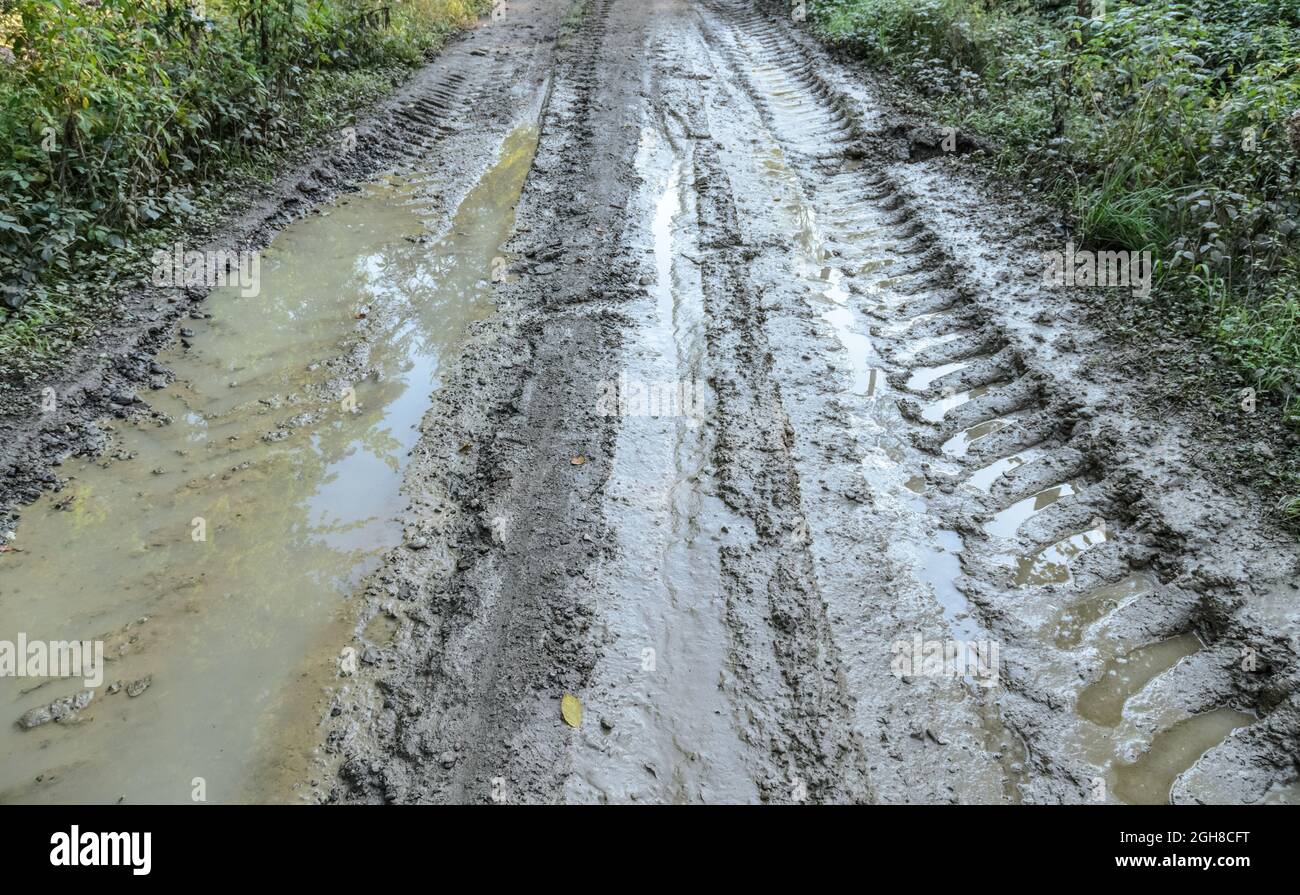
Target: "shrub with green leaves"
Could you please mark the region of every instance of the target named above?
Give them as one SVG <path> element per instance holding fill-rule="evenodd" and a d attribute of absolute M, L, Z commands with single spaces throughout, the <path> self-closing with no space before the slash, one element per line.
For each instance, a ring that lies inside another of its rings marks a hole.
<path fill-rule="evenodd" d="M 98 251 L 119 248 L 155 223 L 176 221 L 192 211 L 193 188 L 232 164 L 289 148 L 305 115 L 318 115 L 333 78 L 345 83 L 352 72 L 413 65 L 482 12 L 482 0 L 137 0 L 0 0 L 0 284 L 0 333 L 24 301 L 34 301 L 26 316 L 47 305 L 46 288 Z"/>
<path fill-rule="evenodd" d="M 1300 4 L 1293 0 L 1157 0 L 1105 3 L 1102 15 L 1079 17 L 1077 4 L 1015 0 L 809 0 L 810 20 L 827 41 L 907 77 L 950 123 L 990 136 L 1005 149 L 1001 162 L 1037 180 L 1072 209 L 1082 237 L 1097 247 L 1153 251 L 1166 296 L 1178 296 L 1211 336 L 1265 388 L 1276 389 L 1287 401 L 1300 387 L 1300 338 L 1294 288 L 1300 277 L 1300 181 L 1300 161 L 1288 135 L 1288 122 L 1300 107 Z"/>

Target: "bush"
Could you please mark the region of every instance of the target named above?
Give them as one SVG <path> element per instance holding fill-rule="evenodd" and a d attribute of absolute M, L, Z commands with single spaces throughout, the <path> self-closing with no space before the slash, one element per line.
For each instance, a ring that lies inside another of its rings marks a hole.
<path fill-rule="evenodd" d="M 949 122 L 983 134 L 1004 146 L 1002 163 L 1036 179 L 1071 209 L 1084 239 L 1100 247 L 1153 251 L 1166 296 L 1182 296 L 1191 314 L 1261 386 L 1276 388 L 1290 399 L 1300 370 L 1300 337 L 1293 288 L 1300 279 L 1298 149 L 1288 137 L 1288 121 L 1300 106 L 1300 3 L 1290 0 L 1110 1 L 1103 17 L 1078 18 L 1075 3 L 984 0 L 810 0 L 810 19 L 826 40 L 906 76 Z"/>
<path fill-rule="evenodd" d="M 0 325 L 23 300 L 46 303 L 45 286 L 67 273 L 82 255 L 119 248 L 143 229 L 191 214 L 193 186 L 235 163 L 287 148 L 301 119 L 331 77 L 378 67 L 412 65 L 479 14 L 483 0 L 393 0 L 387 17 L 378 3 L 357 0 L 145 0 L 0 0 L 0 279 L 7 287 Z"/>

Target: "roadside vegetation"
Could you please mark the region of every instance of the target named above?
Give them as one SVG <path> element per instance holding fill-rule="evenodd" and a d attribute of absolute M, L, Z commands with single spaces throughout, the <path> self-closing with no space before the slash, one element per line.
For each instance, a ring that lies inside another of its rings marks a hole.
<path fill-rule="evenodd" d="M 1107 0 L 809 0 L 808 19 L 825 40 L 900 76 L 921 92 L 944 123 L 984 136 L 999 146 L 998 164 L 1031 180 L 1071 211 L 1076 230 L 1089 247 L 1153 252 L 1161 313 L 1213 343 L 1265 399 L 1279 403 L 1290 421 L 1300 428 L 1300 179 L 1300 3 L 1295 0 L 1205 0 L 1130 2 Z M 1292 517 L 1300 517 L 1300 500 L 1292 489 L 1279 506 Z"/>
<path fill-rule="evenodd" d="M 0 0 L 0 317 L 0 358 L 29 360 L 56 355 L 85 335 L 99 291 L 113 288 L 118 273 L 170 228 L 185 228 L 218 187 L 240 175 L 267 173 L 285 153 L 337 132 L 353 112 L 390 90 L 404 72 L 421 62 L 488 8 L 487 0 L 17 0 Z"/>

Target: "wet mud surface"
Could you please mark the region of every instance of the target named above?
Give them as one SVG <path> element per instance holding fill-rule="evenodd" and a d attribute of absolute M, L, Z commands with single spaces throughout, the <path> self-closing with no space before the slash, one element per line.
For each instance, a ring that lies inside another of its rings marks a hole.
<path fill-rule="evenodd" d="M 105 685 L 151 680 L 140 694 L 99 692 L 70 719 L 3 734 L 3 800 L 186 800 L 197 759 L 180 746 L 194 725 L 217 728 L 205 766 L 222 800 L 402 802 L 1283 803 L 1294 801 L 1297 774 L 1300 551 L 1203 456 L 1191 421 L 1152 408 L 1077 296 L 1042 285 L 1040 258 L 1061 236 L 1052 219 L 953 154 L 917 150 L 920 123 L 782 19 L 732 0 L 515 4 L 417 79 L 361 134 L 365 163 L 330 176 L 369 184 L 342 201 L 327 186 L 269 246 L 263 299 L 214 294 L 156 360 L 146 338 L 134 350 L 166 372 L 107 428 L 93 399 L 7 446 L 11 496 L 38 487 L 49 448 L 110 447 L 56 468 L 62 486 L 26 508 L 0 572 L 0 623 L 43 637 L 111 635 L 130 647 L 109 662 Z M 951 673 L 908 662 L 935 644 L 977 645 L 976 661 Z M 77 690 L 58 681 L 4 694 L 14 718 Z M 584 707 L 576 727 L 560 713 L 566 694 Z M 190 539 L 195 516 L 211 518 L 208 543 Z M 112 758 L 143 737 L 158 751 Z"/>

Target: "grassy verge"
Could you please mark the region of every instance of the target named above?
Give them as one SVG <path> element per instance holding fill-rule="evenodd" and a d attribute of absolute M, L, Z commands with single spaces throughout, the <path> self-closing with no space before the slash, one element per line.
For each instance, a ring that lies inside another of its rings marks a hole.
<path fill-rule="evenodd" d="M 1300 430 L 1300 77 L 1300 5 L 1291 0 L 1148 0 L 1144 2 L 1088 0 L 1080 6 L 1040 0 L 809 0 L 809 21 L 824 40 L 902 77 L 919 91 L 943 122 L 989 137 L 1001 148 L 996 164 L 1039 185 L 1068 210 L 1087 247 L 1153 252 L 1157 285 L 1153 309 L 1188 332 L 1213 344 L 1223 359 Z M 1286 515 L 1300 519 L 1300 486 L 1295 459 L 1278 505 Z"/>
<path fill-rule="evenodd" d="M 116 276 L 173 233 L 216 219 L 222 184 L 249 177 L 268 177 L 286 153 L 332 134 L 355 113 L 392 89 L 405 72 L 426 59 L 488 8 L 488 0 L 0 0 L 0 285 L 0 357 L 11 378 L 63 352 L 84 338 L 102 315 L 104 296 L 125 285 Z"/>

